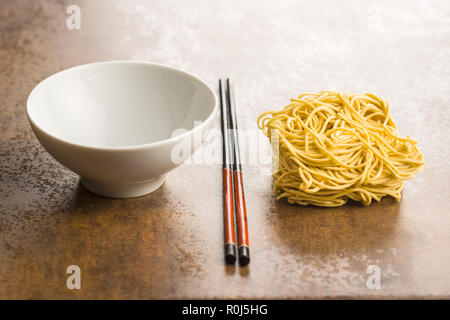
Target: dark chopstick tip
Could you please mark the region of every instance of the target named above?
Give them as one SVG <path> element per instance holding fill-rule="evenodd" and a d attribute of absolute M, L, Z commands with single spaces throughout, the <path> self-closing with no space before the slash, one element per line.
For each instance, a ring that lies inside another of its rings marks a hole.
<path fill-rule="evenodd" d="M 250 252 L 248 247 L 246 246 L 241 246 L 239 249 L 239 262 L 241 266 L 245 266 L 249 264 L 250 262 Z"/>
<path fill-rule="evenodd" d="M 225 245 L 225 261 L 229 264 L 234 264 L 236 260 L 236 246 L 233 244 L 230 243 Z"/>

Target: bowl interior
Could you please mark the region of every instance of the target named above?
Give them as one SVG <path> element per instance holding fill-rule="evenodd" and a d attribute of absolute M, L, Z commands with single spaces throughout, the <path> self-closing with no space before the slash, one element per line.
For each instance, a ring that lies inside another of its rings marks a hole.
<path fill-rule="evenodd" d="M 200 80 L 186 73 L 165 66 L 134 62 L 110 62 L 85 65 L 60 72 L 42 81 L 30 95 L 27 108 L 29 116 L 36 125 L 46 132 L 60 139 L 73 143 L 96 147 L 118 147 L 142 145 L 170 138 L 176 129 L 192 129 L 196 121 L 204 121 L 213 113 L 215 106 L 215 96 L 211 89 Z"/>

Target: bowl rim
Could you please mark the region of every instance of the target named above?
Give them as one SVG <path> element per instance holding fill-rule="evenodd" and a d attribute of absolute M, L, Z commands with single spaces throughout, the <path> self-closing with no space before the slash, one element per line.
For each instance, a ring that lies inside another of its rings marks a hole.
<path fill-rule="evenodd" d="M 189 135 L 202 129 L 208 123 L 214 119 L 218 110 L 218 99 L 216 94 L 209 84 L 208 84 L 197 76 L 191 73 L 175 67 L 170 66 L 165 64 L 134 60 L 112 60 L 110 61 L 102 61 L 89 63 L 67 68 L 52 74 L 40 81 L 31 91 L 27 99 L 26 106 L 26 112 L 29 122 L 38 129 L 48 136 L 60 142 L 77 147 L 95 150 L 115 151 L 126 150 L 138 150 L 151 147 L 155 147 L 180 140 Z M 30 101 L 33 95 L 42 85 L 50 79 L 66 72 L 71 72 L 82 69 L 101 64 L 131 64 L 149 66 L 154 66 L 170 70 L 192 79 L 203 85 L 214 96 L 214 103 L 213 110 L 205 120 L 195 127 L 181 134 L 166 139 L 155 141 L 150 143 L 125 146 L 94 146 L 76 143 L 59 137 L 51 133 L 44 129 L 33 120 L 30 114 Z"/>

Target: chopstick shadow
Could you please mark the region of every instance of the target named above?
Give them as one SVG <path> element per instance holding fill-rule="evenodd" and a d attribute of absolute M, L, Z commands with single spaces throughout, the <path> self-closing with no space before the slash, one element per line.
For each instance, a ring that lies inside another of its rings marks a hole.
<path fill-rule="evenodd" d="M 247 277 L 249 275 L 250 271 L 250 265 L 249 265 L 242 267 L 240 265 L 239 270 L 239 275 L 242 277 Z"/>
<path fill-rule="evenodd" d="M 391 198 L 386 198 L 367 207 L 352 201 L 341 207 L 335 208 L 325 208 L 310 206 L 302 207 L 290 204 L 285 201 L 276 201 L 270 216 L 270 224 L 276 236 L 275 240 L 282 247 L 298 255 L 313 254 L 337 254 L 345 251 L 354 254 L 364 253 L 372 249 L 389 248 L 398 231 L 398 220 L 401 204 Z"/>
<path fill-rule="evenodd" d="M 224 263 L 224 271 L 226 276 L 231 276 L 235 274 L 238 267 L 239 266 L 235 265 L 227 264 L 225 261 Z"/>
<path fill-rule="evenodd" d="M 236 274 L 236 271 L 238 271 L 240 277 L 247 277 L 250 273 L 250 264 L 246 266 L 240 266 L 238 262 L 235 262 L 237 263 L 233 265 L 227 264 L 225 264 L 224 269 L 226 276 L 231 276 Z"/>

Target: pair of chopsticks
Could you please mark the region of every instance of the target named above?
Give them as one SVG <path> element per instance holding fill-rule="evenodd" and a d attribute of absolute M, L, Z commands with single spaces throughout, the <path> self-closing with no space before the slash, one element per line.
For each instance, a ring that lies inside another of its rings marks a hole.
<path fill-rule="evenodd" d="M 223 143 L 223 197 L 224 213 L 225 259 L 227 263 L 233 264 L 236 260 L 236 242 L 234 222 L 235 218 L 234 212 L 236 212 L 236 220 L 238 240 L 238 249 L 239 263 L 244 266 L 250 263 L 250 258 L 247 219 L 240 155 L 239 144 L 239 139 L 237 130 L 236 111 L 230 79 L 226 79 L 226 90 L 221 79 L 219 82 Z M 233 197 L 233 185 L 234 187 L 234 200 Z"/>

